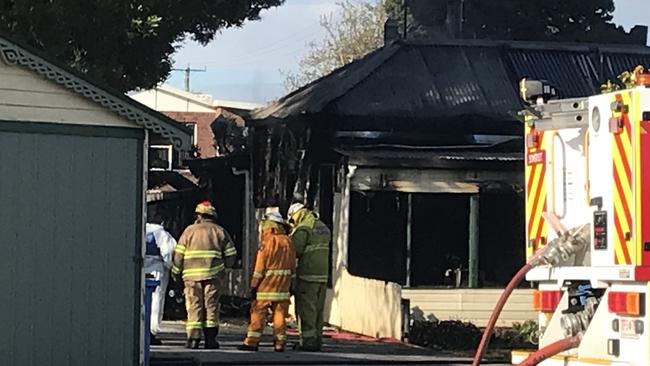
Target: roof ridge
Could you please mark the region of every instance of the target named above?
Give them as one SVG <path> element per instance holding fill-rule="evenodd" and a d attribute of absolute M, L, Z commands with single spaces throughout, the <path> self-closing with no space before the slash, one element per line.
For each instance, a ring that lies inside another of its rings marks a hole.
<path fill-rule="evenodd" d="M 347 72 L 351 68 L 359 65 L 364 62 L 372 62 L 369 67 L 363 68 L 365 72 L 359 77 L 354 79 L 345 87 L 341 87 L 335 92 L 333 97 L 328 100 L 326 104 L 319 108 L 323 108 L 332 101 L 340 97 L 364 80 L 376 69 L 389 59 L 401 48 L 402 44 L 395 42 L 376 49 L 360 58 L 349 63 L 327 74 L 316 79 L 279 99 L 278 101 L 256 110 L 251 113 L 252 120 L 260 120 L 270 117 L 287 102 L 314 87 L 325 83 L 337 75 Z"/>

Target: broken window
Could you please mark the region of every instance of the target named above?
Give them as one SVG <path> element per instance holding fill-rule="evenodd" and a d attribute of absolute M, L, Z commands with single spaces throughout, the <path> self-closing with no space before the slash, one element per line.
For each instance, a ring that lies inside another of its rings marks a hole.
<path fill-rule="evenodd" d="M 469 276 L 469 194 L 413 193 L 366 191 L 352 191 L 350 206 L 348 257 L 348 269 L 352 275 L 393 282 L 410 287 L 443 287 L 448 288 L 467 287 Z M 525 261 L 523 222 L 523 199 L 514 192 L 497 192 L 479 194 L 479 287 L 503 287 Z"/>
<path fill-rule="evenodd" d="M 357 276 L 405 284 L 406 278 L 406 227 L 408 203 L 406 194 L 395 192 L 353 191 L 351 195 L 350 204 L 349 230 L 348 268 L 350 273 Z"/>

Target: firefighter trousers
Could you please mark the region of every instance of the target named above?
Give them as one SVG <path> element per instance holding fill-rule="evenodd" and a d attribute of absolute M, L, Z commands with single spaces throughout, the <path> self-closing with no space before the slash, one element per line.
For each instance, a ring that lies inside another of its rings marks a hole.
<path fill-rule="evenodd" d="M 295 286 L 295 304 L 300 332 L 300 344 L 305 347 L 321 349 L 322 344 L 323 314 L 327 287 L 326 283 L 309 282 L 298 279 Z"/>
<path fill-rule="evenodd" d="M 267 322 L 267 315 L 270 308 L 273 322 L 274 336 L 274 344 L 276 348 L 284 348 L 286 340 L 286 319 L 288 312 L 289 304 L 288 300 L 279 301 L 255 300 L 251 305 L 250 320 L 247 332 L 247 336 L 244 341 L 244 344 L 252 346 L 258 345 L 262 336 L 264 328 Z"/>
<path fill-rule="evenodd" d="M 198 281 L 184 281 L 184 290 L 187 315 L 186 330 L 188 339 L 201 339 L 201 334 L 204 328 L 207 329 L 212 328 L 218 330 L 219 318 L 219 299 L 221 287 L 221 282 L 219 278 L 214 279 Z"/>

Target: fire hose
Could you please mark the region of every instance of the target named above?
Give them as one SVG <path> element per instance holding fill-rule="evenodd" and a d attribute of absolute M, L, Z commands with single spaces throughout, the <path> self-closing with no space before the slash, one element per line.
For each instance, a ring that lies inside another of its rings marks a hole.
<path fill-rule="evenodd" d="M 516 366 L 535 366 L 543 361 L 560 353 L 577 347 L 580 343 L 582 337 L 580 334 L 575 336 L 563 339 L 553 343 L 531 354 L 523 361 Z"/>
<path fill-rule="evenodd" d="M 505 304 L 515 288 L 524 280 L 527 273 L 535 267 L 544 264 L 557 265 L 578 252 L 585 247 L 590 235 L 590 225 L 583 225 L 571 230 L 566 230 L 556 217 L 548 216 L 544 216 L 547 220 L 558 233 L 558 237 L 550 242 L 544 247 L 540 249 L 529 259 L 528 263 L 521 268 L 510 281 L 497 302 L 486 327 L 478 347 L 473 361 L 472 366 L 480 366 L 482 359 L 487 347 L 497 321 Z M 573 345 L 576 340 L 567 341 L 576 337 L 571 337 L 559 342 L 554 343 L 555 347 L 549 350 L 546 348 L 541 349 L 530 356 L 532 356 L 544 351 L 545 359 L 566 350 L 559 347 Z M 525 363 L 520 365 L 532 366 L 544 360 L 542 359 L 536 363 Z M 551 354 L 551 351 L 556 352 Z"/>

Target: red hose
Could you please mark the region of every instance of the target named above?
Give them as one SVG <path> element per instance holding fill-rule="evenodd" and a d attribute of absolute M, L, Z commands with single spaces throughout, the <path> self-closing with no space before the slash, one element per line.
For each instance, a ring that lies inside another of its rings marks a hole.
<path fill-rule="evenodd" d="M 516 366 L 535 366 L 547 359 L 562 352 L 578 347 L 579 343 L 580 345 L 581 338 L 580 334 L 572 337 L 560 340 L 549 345 L 531 354 L 523 361 Z"/>
<path fill-rule="evenodd" d="M 525 277 L 526 274 L 533 268 L 532 264 L 528 263 L 523 266 L 511 280 L 508 284 L 498 300 L 486 327 L 473 361 L 472 366 L 480 366 L 481 361 L 486 349 L 496 323 L 507 300 L 513 291 Z"/>

